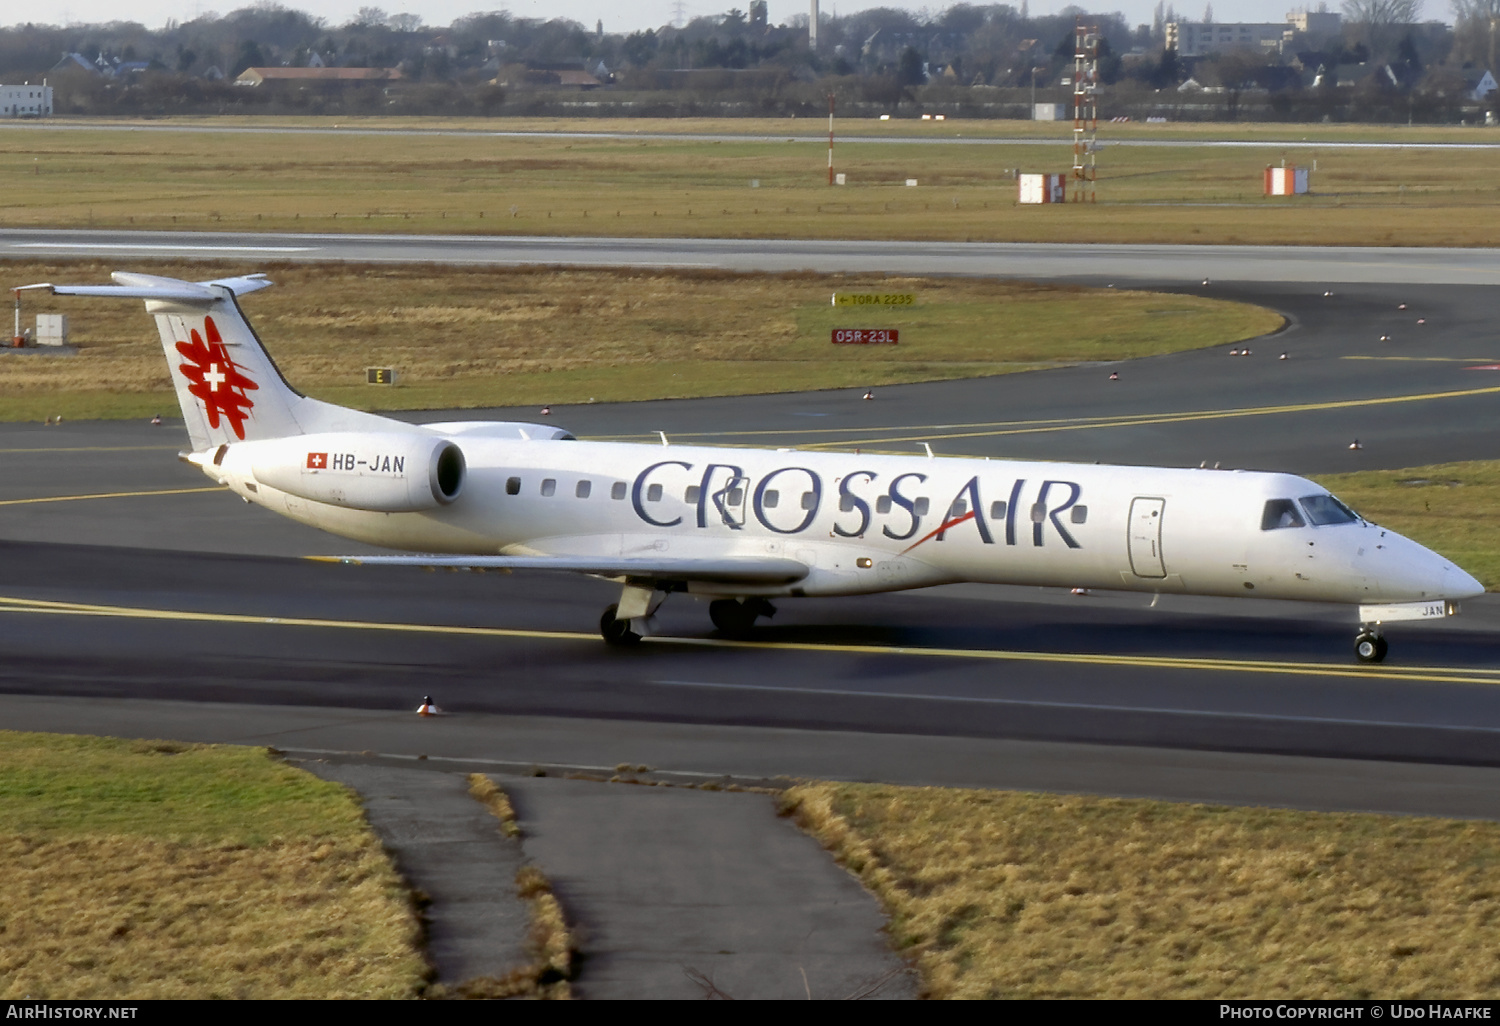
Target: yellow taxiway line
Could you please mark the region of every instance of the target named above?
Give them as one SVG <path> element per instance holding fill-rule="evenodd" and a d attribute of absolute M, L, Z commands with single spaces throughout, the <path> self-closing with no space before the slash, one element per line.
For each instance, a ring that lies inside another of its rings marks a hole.
<path fill-rule="evenodd" d="M 1460 398 L 1500 393 L 1500 385 L 1477 388 L 1382 397 L 1242 408 L 1032 420 L 873 427 L 858 429 L 847 427 L 679 433 L 685 444 L 698 444 L 697 440 L 737 437 L 807 436 L 840 434 L 846 436 L 836 441 L 810 442 L 800 448 L 809 449 L 902 442 L 913 442 L 1125 427 L 1366 407 Z M 643 438 L 647 436 L 591 436 L 591 440 L 604 441 Z M 859 429 L 870 433 L 863 439 L 850 439 L 850 433 Z M 904 436 L 886 436 L 880 432 L 926 432 Z"/>
<path fill-rule="evenodd" d="M 1138 656 L 854 644 L 740 640 L 716 638 L 650 637 L 644 643 L 659 645 L 872 656 L 898 655 L 946 659 L 1309 676 L 1374 680 L 1493 685 L 1500 684 L 1500 669 L 1423 666 L 1366 666 L 1200 657 Z M 278 617 L 78 603 L 0 596 L 0 612 L 221 624 L 312 628 L 413 634 L 567 641 L 598 643 L 595 633 L 297 617 Z"/>
<path fill-rule="evenodd" d="M 971 425 L 982 429 L 954 432 L 936 428 L 934 433 L 906 436 L 845 439 L 838 442 L 818 442 L 802 447 L 809 449 L 828 447 L 901 442 L 917 442 L 1069 431 L 1215 420 L 1411 403 L 1500 393 L 1500 385 L 1480 388 L 1369 399 L 1327 401 L 1321 402 L 1220 410 L 1190 411 L 1175 414 L 1131 415 L 1115 418 L 1085 418 L 1075 422 L 1014 426 Z"/>
<path fill-rule="evenodd" d="M 225 491 L 224 486 L 209 486 L 189 488 L 84 494 L 64 496 L 38 497 L 20 499 L 0 500 L 0 506 L 43 503 L 78 501 L 82 500 L 188 494 Z"/>

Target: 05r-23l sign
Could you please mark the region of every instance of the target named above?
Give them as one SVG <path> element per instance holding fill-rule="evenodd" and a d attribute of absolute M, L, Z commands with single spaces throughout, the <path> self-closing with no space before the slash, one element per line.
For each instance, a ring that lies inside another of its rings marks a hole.
<path fill-rule="evenodd" d="M 897 329 L 832 329 L 831 340 L 833 344 L 897 344 L 899 339 L 899 333 Z"/>

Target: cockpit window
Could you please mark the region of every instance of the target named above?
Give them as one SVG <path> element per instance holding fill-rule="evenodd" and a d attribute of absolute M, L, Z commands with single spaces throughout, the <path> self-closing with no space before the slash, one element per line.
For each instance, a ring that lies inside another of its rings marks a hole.
<path fill-rule="evenodd" d="M 1294 502 L 1289 499 L 1271 499 L 1265 503 L 1262 520 L 1262 530 L 1305 527 L 1305 523 Z"/>
<path fill-rule="evenodd" d="M 1332 495 L 1323 494 L 1302 497 L 1300 501 L 1309 521 L 1314 525 L 1321 526 L 1357 522 L 1360 517 Z"/>

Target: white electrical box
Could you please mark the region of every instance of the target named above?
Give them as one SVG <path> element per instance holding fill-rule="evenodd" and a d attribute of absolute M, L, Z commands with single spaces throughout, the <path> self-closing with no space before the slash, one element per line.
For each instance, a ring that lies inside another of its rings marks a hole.
<path fill-rule="evenodd" d="M 68 316 L 64 314 L 37 314 L 35 340 L 37 345 L 45 345 L 58 346 L 66 345 L 68 341 Z"/>

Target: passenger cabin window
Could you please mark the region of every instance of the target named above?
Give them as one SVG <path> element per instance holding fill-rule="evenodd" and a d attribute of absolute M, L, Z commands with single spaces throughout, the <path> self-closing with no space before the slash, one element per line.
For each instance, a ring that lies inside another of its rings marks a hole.
<path fill-rule="evenodd" d="M 842 512 L 852 512 L 855 508 L 853 496 L 845 495 L 841 496 L 838 509 Z"/>
<path fill-rule="evenodd" d="M 611 487 L 611 499 L 616 500 L 621 500 L 625 499 L 627 492 L 627 485 L 624 481 L 614 483 Z"/>
<path fill-rule="evenodd" d="M 689 504 L 696 504 L 699 500 L 701 490 L 701 486 L 693 485 L 695 486 L 687 486 L 684 496 L 684 501 Z"/>
<path fill-rule="evenodd" d="M 964 516 L 967 512 L 967 500 L 959 499 L 954 501 L 949 511 L 949 519 L 960 517 Z"/>
<path fill-rule="evenodd" d="M 575 490 L 576 497 L 581 498 L 588 498 L 591 493 L 591 481 L 587 480 L 580 480 L 577 484 Z"/>
<path fill-rule="evenodd" d="M 776 490 L 768 490 L 763 493 L 762 500 L 764 508 L 776 508 L 779 502 L 779 492 Z"/>
<path fill-rule="evenodd" d="M 1040 524 L 1045 522 L 1047 513 L 1044 503 L 1036 503 L 1032 505 L 1030 513 L 1030 519 L 1032 523 Z"/>
<path fill-rule="evenodd" d="M 880 514 L 886 514 L 890 512 L 891 506 L 891 498 L 887 495 L 882 495 L 877 498 L 876 505 L 876 511 Z"/>
<path fill-rule="evenodd" d="M 651 484 L 647 490 L 647 500 L 653 502 L 657 502 L 661 501 L 663 493 L 663 486 L 660 484 Z"/>
<path fill-rule="evenodd" d="M 555 495 L 556 485 L 556 479 L 543 479 L 540 491 L 542 496 L 549 497 Z"/>
<path fill-rule="evenodd" d="M 744 500 L 744 489 L 740 487 L 734 487 L 728 493 L 727 500 L 727 504 L 731 506 L 738 506 L 742 504 Z"/>
<path fill-rule="evenodd" d="M 1300 503 L 1308 519 L 1313 525 L 1323 526 L 1356 522 L 1360 519 L 1353 511 L 1331 495 L 1325 494 L 1301 497 Z"/>
<path fill-rule="evenodd" d="M 1070 520 L 1074 524 L 1083 524 L 1087 521 L 1088 507 L 1085 505 L 1075 505 L 1071 510 Z"/>
<path fill-rule="evenodd" d="M 1007 502 L 1003 500 L 993 501 L 990 508 L 990 518 L 994 520 L 1001 520 L 1006 517 L 1007 509 Z"/>
<path fill-rule="evenodd" d="M 511 495 L 516 495 L 520 493 L 521 487 L 521 478 L 513 476 L 507 479 L 506 486 L 506 494 Z"/>
<path fill-rule="evenodd" d="M 915 499 L 913 506 L 913 513 L 919 517 L 928 515 L 930 506 L 929 499 L 925 497 Z"/>
<path fill-rule="evenodd" d="M 1273 499 L 1266 502 L 1263 512 L 1261 530 L 1270 530 L 1305 527 L 1305 523 L 1291 499 Z"/>
<path fill-rule="evenodd" d="M 811 510 L 816 507 L 817 497 L 816 493 L 809 491 L 803 493 L 801 497 L 800 508 L 805 511 Z"/>

